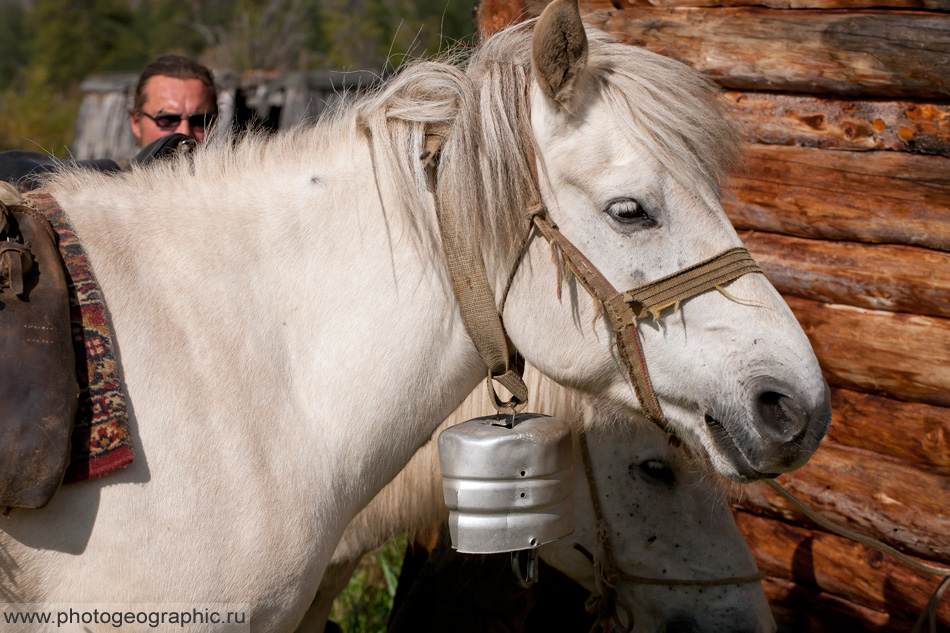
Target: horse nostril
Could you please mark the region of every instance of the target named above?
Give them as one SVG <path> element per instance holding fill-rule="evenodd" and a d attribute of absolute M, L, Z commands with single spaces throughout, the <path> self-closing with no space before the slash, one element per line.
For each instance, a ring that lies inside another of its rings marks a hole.
<path fill-rule="evenodd" d="M 776 391 L 767 390 L 759 393 L 755 401 L 755 405 L 759 421 L 759 432 L 763 437 L 781 442 L 787 442 L 794 439 L 805 431 L 809 422 L 809 415 L 796 402 L 793 398 Z"/>

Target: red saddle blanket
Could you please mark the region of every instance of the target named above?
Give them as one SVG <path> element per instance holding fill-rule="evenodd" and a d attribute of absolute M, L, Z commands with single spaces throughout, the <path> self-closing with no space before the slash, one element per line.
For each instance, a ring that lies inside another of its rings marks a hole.
<path fill-rule="evenodd" d="M 72 483 L 100 477 L 132 463 L 133 454 L 125 393 L 122 388 L 112 331 L 108 322 L 104 301 L 87 256 L 67 217 L 52 196 L 41 190 L 23 194 L 25 199 L 46 217 L 58 235 L 58 246 L 66 267 L 73 341 L 75 351 L 79 398 L 76 420 L 72 436 L 70 462 L 65 474 L 64 483 Z"/>

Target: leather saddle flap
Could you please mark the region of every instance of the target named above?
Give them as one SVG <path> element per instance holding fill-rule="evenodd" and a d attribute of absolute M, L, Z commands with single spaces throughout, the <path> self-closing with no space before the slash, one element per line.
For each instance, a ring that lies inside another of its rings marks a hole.
<path fill-rule="evenodd" d="M 0 201 L 0 378 L 0 507 L 41 508 L 48 502 L 62 482 L 70 452 L 70 438 L 76 414 L 78 394 L 66 277 L 52 228 L 39 212 L 25 205 L 7 205 Z"/>

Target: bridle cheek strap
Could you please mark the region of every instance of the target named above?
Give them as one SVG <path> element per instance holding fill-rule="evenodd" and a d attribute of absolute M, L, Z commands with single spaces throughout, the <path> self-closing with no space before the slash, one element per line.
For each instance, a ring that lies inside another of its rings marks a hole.
<path fill-rule="evenodd" d="M 561 257 L 568 268 L 585 290 L 602 305 L 615 333 L 618 352 L 645 415 L 664 430 L 670 430 L 651 383 L 642 345 L 636 327 L 637 321 L 649 315 L 656 321 L 665 308 L 678 306 L 682 301 L 723 285 L 748 273 L 763 273 L 744 247 L 731 248 L 713 257 L 657 280 L 624 292 L 618 292 L 600 272 L 560 231 L 548 218 L 542 204 L 529 211 L 533 223 Z"/>

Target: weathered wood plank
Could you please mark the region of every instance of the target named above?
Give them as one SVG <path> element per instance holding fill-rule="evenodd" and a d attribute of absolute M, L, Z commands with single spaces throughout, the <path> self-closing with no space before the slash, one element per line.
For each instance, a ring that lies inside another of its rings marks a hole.
<path fill-rule="evenodd" d="M 783 579 L 768 577 L 763 581 L 763 587 L 777 625 L 778 633 L 840 633 L 844 632 L 877 633 L 907 633 L 912 630 L 914 622 L 896 615 L 885 613 L 819 590 L 813 587 L 802 585 Z"/>
<path fill-rule="evenodd" d="M 811 341 L 826 378 L 831 385 L 892 397 L 909 402 L 919 402 L 946 407 L 950 404 L 950 320 L 910 314 L 875 311 L 843 305 L 822 303 L 788 296 L 786 300 Z"/>
<path fill-rule="evenodd" d="M 902 101 L 864 101 L 818 98 L 798 95 L 738 92 L 732 91 L 723 96 L 734 105 L 733 109 L 749 141 L 758 143 L 839 149 L 856 151 L 877 150 L 907 151 L 916 153 L 950 156 L 950 105 Z"/>
<path fill-rule="evenodd" d="M 771 233 L 740 231 L 740 236 L 770 280 L 782 294 L 812 299 L 828 303 L 837 303 L 879 310 L 896 311 L 944 317 L 950 317 L 950 253 L 908 246 L 878 245 L 797 238 Z"/>
<path fill-rule="evenodd" d="M 680 60 L 710 75 L 727 88 L 857 96 L 938 99 L 950 97 L 950 75 L 945 71 L 950 63 L 950 20 L 943 13 L 866 11 L 857 12 L 808 10 L 786 11 L 753 7 L 733 8 L 629 8 L 608 14 L 604 28 L 625 42 L 647 47 Z"/>
<path fill-rule="evenodd" d="M 476 31 L 481 41 L 510 24 L 518 23 L 526 18 L 526 0 L 476 0 L 473 11 L 475 17 Z"/>
<path fill-rule="evenodd" d="M 950 3 L 945 0 L 611 0 L 585 0 L 580 3 L 584 10 L 603 10 L 605 5 L 618 9 L 644 7 L 672 7 L 763 6 L 775 9 L 862 9 L 881 8 L 918 9 L 940 11 L 950 11 Z"/>
<path fill-rule="evenodd" d="M 805 466 L 796 471 L 782 475 L 779 482 L 825 518 L 891 545 L 904 552 L 934 561 L 950 562 L 950 472 L 933 471 L 875 453 L 842 446 L 826 440 Z M 799 524 L 811 524 L 793 506 L 763 485 L 745 486 L 732 489 L 735 506 L 758 514 L 781 518 Z M 865 428 L 870 429 L 873 425 L 884 421 L 869 421 Z"/>
<path fill-rule="evenodd" d="M 787 524 L 742 512 L 735 512 L 736 522 L 752 548 L 760 568 L 768 575 L 787 580 L 806 587 L 813 587 L 874 610 L 900 615 L 902 619 L 915 620 L 926 604 L 939 579 L 935 576 L 920 572 L 867 546 L 833 535 Z M 938 609 L 938 621 L 945 625 L 950 624 L 950 603 L 943 601 Z"/>
<path fill-rule="evenodd" d="M 950 0 L 580 0 L 579 5 L 582 13 L 586 14 L 624 9 L 650 7 L 668 8 L 679 7 L 716 7 L 763 6 L 775 9 L 870 9 L 881 8 L 941 11 L 950 11 Z M 477 0 L 475 4 L 476 23 L 480 27 L 489 26 L 500 16 L 517 16 L 518 21 L 538 16 L 550 0 Z M 498 21 L 502 26 L 508 23 L 504 18 Z"/>
<path fill-rule="evenodd" d="M 950 408 L 901 401 L 840 388 L 832 388 L 831 393 L 833 420 L 826 439 L 838 444 L 866 450 L 899 459 L 925 469 L 936 469 L 950 473 Z"/>
<path fill-rule="evenodd" d="M 864 242 L 905 244 L 950 251 L 950 158 L 914 155 L 901 152 L 844 152 L 808 148 L 753 145 L 748 148 L 744 171 L 732 178 L 723 200 L 725 210 L 736 227 L 806 237 Z"/>

